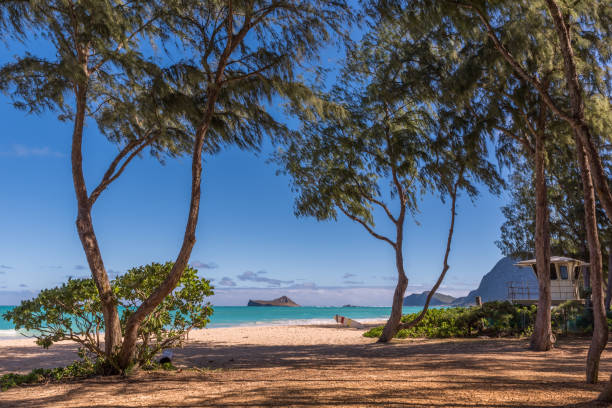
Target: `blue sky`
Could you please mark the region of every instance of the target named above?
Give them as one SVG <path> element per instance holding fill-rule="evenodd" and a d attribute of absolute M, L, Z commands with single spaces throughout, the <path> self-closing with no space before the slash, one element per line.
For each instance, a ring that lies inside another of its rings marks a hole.
<path fill-rule="evenodd" d="M 390 305 L 395 279 L 394 255 L 388 245 L 371 237 L 362 227 L 345 218 L 332 222 L 318 222 L 313 219 L 297 219 L 293 214 L 293 197 L 287 176 L 276 176 L 276 167 L 266 162 L 273 147 L 266 144 L 259 154 L 228 149 L 215 156 L 205 158 L 200 222 L 191 261 L 217 288 L 213 303 L 219 305 L 245 305 L 249 298 L 269 298 L 286 294 L 303 305 L 340 305 L 345 303 L 384 306 Z M 3 125 L 0 142 L 0 304 L 10 304 L 43 288 L 58 285 L 69 277 L 88 276 L 86 261 L 74 225 L 76 209 L 69 159 L 71 124 L 58 121 L 54 114 L 30 115 L 13 108 L 7 95 L 0 95 L 0 115 Z M 131 163 L 126 171 L 96 202 L 93 213 L 94 224 L 107 269 L 113 274 L 121 273 L 131 267 L 156 261 L 172 260 L 177 254 L 183 234 L 189 196 L 190 162 L 188 158 L 169 160 L 163 165 L 147 154 Z M 451 268 L 440 291 L 452 295 L 463 295 L 477 286 L 482 276 L 502 257 L 495 244 L 503 218 L 500 209 L 507 199 L 483 192 L 474 204 L 465 197 L 459 200 L 456 230 L 450 261 Z M 405 260 L 410 283 L 407 293 L 428 290 L 440 272 L 449 219 L 448 204 L 442 204 L 437 197 L 422 197 L 420 213 L 406 224 Z M 89 187 L 98 183 L 117 148 L 105 140 L 91 122 L 85 130 L 84 165 Z M 332 67 L 339 61 L 337 51 L 328 49 L 321 60 Z M 5 49 L 0 52 L 0 63 L 8 62 L 12 54 Z M 377 226 L 383 232 L 391 230 L 383 223 Z"/>

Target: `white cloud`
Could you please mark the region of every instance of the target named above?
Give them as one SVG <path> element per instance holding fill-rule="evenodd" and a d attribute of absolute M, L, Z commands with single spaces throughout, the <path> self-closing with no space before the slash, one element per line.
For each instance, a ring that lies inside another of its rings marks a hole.
<path fill-rule="evenodd" d="M 209 262 L 207 263 L 196 260 L 192 262 L 192 267 L 198 269 L 214 269 L 218 268 L 218 265 L 217 264 L 213 262 Z"/>
<path fill-rule="evenodd" d="M 227 277 L 223 277 L 219 282 L 220 287 L 221 286 L 225 286 L 234 287 L 236 286 L 236 284 L 231 278 Z"/>
<path fill-rule="evenodd" d="M 4 156 L 23 157 L 23 158 L 30 157 L 64 157 L 64 154 L 60 152 L 54 151 L 48 147 L 31 147 L 19 144 L 14 144 L 11 150 L 7 151 L 0 151 L 0 156 Z"/>
<path fill-rule="evenodd" d="M 260 275 L 267 273 L 266 271 L 260 271 L 256 272 L 250 271 L 246 271 L 236 277 L 242 281 L 248 281 L 266 283 L 271 286 L 277 287 L 283 284 L 291 284 L 294 282 L 293 280 L 285 281 L 277 279 L 269 278 Z"/>
<path fill-rule="evenodd" d="M 34 298 L 38 293 L 38 291 L 24 290 L 19 291 L 0 291 L 0 299 L 2 299 L 2 305 L 17 305 L 23 300 Z"/>

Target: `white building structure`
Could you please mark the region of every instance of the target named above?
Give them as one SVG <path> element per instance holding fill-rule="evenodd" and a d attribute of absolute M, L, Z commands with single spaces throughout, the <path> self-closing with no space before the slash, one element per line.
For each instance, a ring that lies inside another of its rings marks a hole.
<path fill-rule="evenodd" d="M 590 265 L 580 260 L 567 257 L 553 256 L 550 259 L 551 305 L 557 305 L 569 300 L 585 300 L 581 298 L 581 289 L 583 286 L 583 268 L 587 267 Z M 519 282 L 508 282 L 508 299 L 515 303 L 528 304 L 537 303 L 538 297 L 538 287 Z M 531 267 L 536 274 L 536 259 L 529 259 L 514 264 L 520 267 Z"/>

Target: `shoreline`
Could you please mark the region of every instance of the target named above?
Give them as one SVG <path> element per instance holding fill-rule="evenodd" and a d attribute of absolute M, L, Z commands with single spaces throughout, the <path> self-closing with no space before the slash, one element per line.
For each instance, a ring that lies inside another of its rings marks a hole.
<path fill-rule="evenodd" d="M 374 340 L 361 336 L 364 332 L 377 325 L 384 324 L 386 320 L 374 319 L 364 325 L 365 329 L 350 328 L 336 323 L 264 325 L 217 327 L 193 330 L 189 333 L 187 340 L 183 347 L 173 349 L 176 358 L 173 362 L 180 366 L 189 365 L 189 349 L 203 346 L 226 345 L 255 345 L 268 347 L 299 346 L 311 346 L 321 344 L 361 344 L 370 343 Z M 78 359 L 78 344 L 72 341 L 63 341 L 55 343 L 47 349 L 37 345 L 35 339 L 22 336 L 16 336 L 12 338 L 0 338 L 0 375 L 11 373 L 26 373 L 36 368 L 53 368 L 67 365 Z"/>
<path fill-rule="evenodd" d="M 224 323 L 214 324 L 203 329 L 192 330 L 192 332 L 203 330 L 209 330 L 246 327 L 280 327 L 303 326 L 324 326 L 329 325 L 334 326 L 338 325 L 333 318 L 326 319 L 316 318 L 311 319 L 284 319 L 260 321 L 234 323 Z M 0 342 L 21 339 L 27 339 L 27 337 L 22 335 L 19 331 L 12 329 L 0 329 Z M 387 317 L 382 318 L 373 318 L 353 319 L 369 328 L 386 323 Z"/>

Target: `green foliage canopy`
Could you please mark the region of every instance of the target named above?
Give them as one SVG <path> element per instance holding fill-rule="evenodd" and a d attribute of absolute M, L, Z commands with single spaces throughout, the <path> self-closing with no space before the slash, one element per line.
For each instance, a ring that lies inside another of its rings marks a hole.
<path fill-rule="evenodd" d="M 337 84 L 330 93 L 321 97 L 337 108 L 326 114 L 314 111 L 308 107 L 298 112 L 303 123 L 298 139 L 290 143 L 274 157 L 284 171 L 292 176 L 294 189 L 298 192 L 296 215 L 313 216 L 320 220 L 335 219 L 340 211 L 370 229 L 374 226 L 373 209 L 378 206 L 393 220 L 399 218 L 385 201 L 386 197 L 399 198 L 400 206 L 413 213 L 417 211 L 418 197 L 426 191 L 432 191 L 444 197 L 450 195 L 454 185 L 474 198 L 477 194 L 476 184 L 482 183 L 497 193 L 501 182 L 495 168 L 487 159 L 487 128 L 472 118 L 459 93 L 441 98 L 440 91 L 446 80 L 443 74 L 457 62 L 444 60 L 441 56 L 445 51 L 406 36 L 397 22 L 380 19 L 357 47 L 349 52 Z"/>
<path fill-rule="evenodd" d="M 304 63 L 317 59 L 320 47 L 342 38 L 343 23 L 352 19 L 346 1 L 313 0 L 254 0 L 222 1 L 168 0 L 163 2 L 173 10 L 159 21 L 161 31 L 165 33 L 164 44 L 175 62 L 164 70 L 164 82 L 170 85 L 165 97 L 178 115 L 197 132 L 206 131 L 206 143 L 217 149 L 229 143 L 243 149 L 258 149 L 264 136 L 275 138 L 286 138 L 291 134 L 285 124 L 270 112 L 270 107 L 283 100 L 314 106 L 321 104 L 300 75 L 305 69 Z"/>
<path fill-rule="evenodd" d="M 189 150 L 191 141 L 184 123 L 179 117 L 171 115 L 162 98 L 164 88 L 159 63 L 143 53 L 142 42 L 147 39 L 154 41 L 161 33 L 154 23 L 162 18 L 160 2 L 84 1 L 75 2 L 62 0 L 44 1 L 35 0 L 21 1 L 8 0 L 0 6 L 0 33 L 27 44 L 33 42 L 42 50 L 37 53 L 25 52 L 0 68 L 0 90 L 9 93 L 14 101 L 14 106 L 30 113 L 38 113 L 48 110 L 57 113 L 60 120 L 74 120 L 80 104 L 84 104 L 85 115 L 96 122 L 101 132 L 113 143 L 133 147 L 126 152 L 139 152 L 147 145 L 156 156 L 164 154 L 177 155 Z M 46 53 L 43 49 L 53 50 Z"/>

